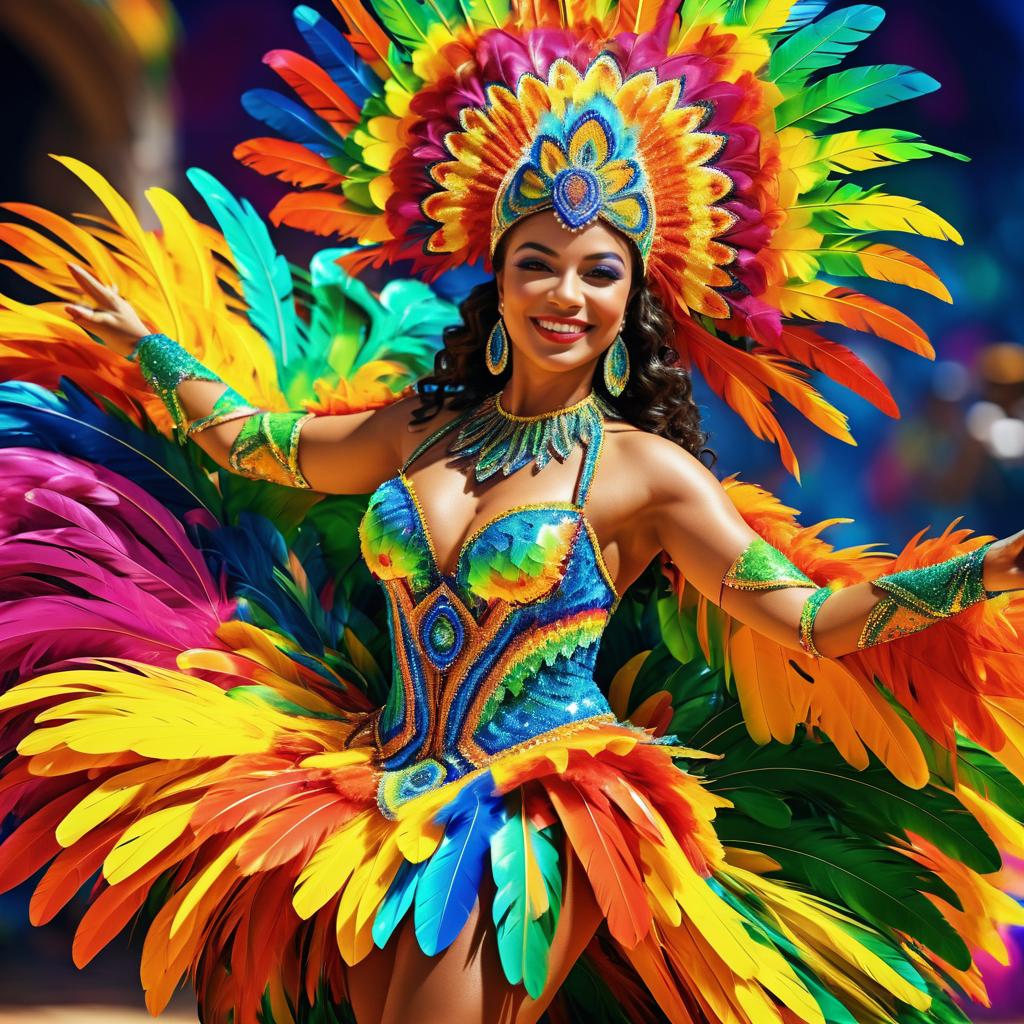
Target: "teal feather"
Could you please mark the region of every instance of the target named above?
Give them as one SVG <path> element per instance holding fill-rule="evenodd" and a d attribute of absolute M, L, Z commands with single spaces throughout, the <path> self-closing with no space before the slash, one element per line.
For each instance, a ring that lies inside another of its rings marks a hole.
<path fill-rule="evenodd" d="M 506 977 L 513 985 L 522 982 L 532 998 L 538 998 L 547 980 L 550 949 L 558 919 L 561 900 L 561 880 L 558 849 L 547 834 L 539 830 L 530 822 L 521 803 L 490 841 L 491 860 L 496 892 L 492 908 L 493 919 L 496 925 L 499 954 Z M 527 841 L 544 879 L 550 908 L 538 918 L 532 918 L 526 888 L 526 845 Z"/>
<path fill-rule="evenodd" d="M 372 937 L 377 947 L 384 948 L 395 930 L 412 905 L 420 880 L 429 862 L 414 863 L 404 860 L 377 910 L 372 928 Z"/>
<path fill-rule="evenodd" d="M 880 8 L 867 5 L 857 5 L 832 13 L 798 31 L 774 50 L 769 63 L 768 78 L 784 89 L 801 87 L 813 73 L 840 63 L 843 59 L 877 28 L 884 18 L 884 11 Z"/>
<path fill-rule="evenodd" d="M 839 122 L 850 116 L 865 113 L 891 104 L 930 93 L 939 87 L 939 83 L 929 75 L 906 66 L 898 65 L 875 65 L 836 72 L 817 82 L 783 102 L 776 110 L 776 124 L 778 131 L 795 124 L 810 130 Z"/>
<path fill-rule="evenodd" d="M 294 302 L 294 284 L 287 261 L 273 246 L 266 224 L 247 200 L 234 197 L 216 178 L 199 168 L 189 168 L 186 176 L 206 202 L 222 231 L 240 275 L 244 298 L 249 308 L 249 318 L 253 325 L 266 339 L 275 357 L 280 385 L 287 392 L 290 359 L 300 345 L 304 327 L 297 314 Z"/>

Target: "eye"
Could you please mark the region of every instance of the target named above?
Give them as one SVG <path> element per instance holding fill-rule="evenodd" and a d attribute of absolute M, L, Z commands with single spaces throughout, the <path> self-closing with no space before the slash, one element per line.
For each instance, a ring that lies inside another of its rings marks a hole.
<path fill-rule="evenodd" d="M 611 281 L 620 281 L 623 275 L 613 267 L 602 265 L 598 265 L 589 271 L 589 276 Z"/>
<path fill-rule="evenodd" d="M 517 268 L 525 270 L 546 271 L 550 271 L 550 268 L 541 260 L 534 258 L 526 258 L 516 263 Z"/>

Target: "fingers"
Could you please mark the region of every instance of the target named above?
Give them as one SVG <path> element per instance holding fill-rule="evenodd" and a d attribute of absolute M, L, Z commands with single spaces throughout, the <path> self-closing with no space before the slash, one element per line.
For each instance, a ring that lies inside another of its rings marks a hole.
<path fill-rule="evenodd" d="M 117 297 L 118 293 L 116 288 L 109 288 L 104 285 L 83 268 L 75 264 L 68 264 L 69 270 L 76 281 L 88 295 L 100 304 L 109 305 L 113 299 Z"/>
<path fill-rule="evenodd" d="M 94 324 L 113 324 L 116 316 L 112 311 L 91 309 L 87 307 L 75 304 L 66 304 L 64 309 L 73 320 L 82 320 Z"/>

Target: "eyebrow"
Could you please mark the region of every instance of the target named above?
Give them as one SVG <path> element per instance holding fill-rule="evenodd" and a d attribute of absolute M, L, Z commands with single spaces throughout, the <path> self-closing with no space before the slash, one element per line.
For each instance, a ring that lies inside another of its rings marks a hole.
<path fill-rule="evenodd" d="M 557 254 L 553 249 L 536 242 L 525 242 L 516 249 L 517 253 L 525 249 L 529 248 L 537 250 L 549 256 L 556 256 Z M 605 252 L 587 255 L 583 258 L 587 260 L 612 259 L 624 265 L 624 262 L 618 254 L 613 252 Z"/>

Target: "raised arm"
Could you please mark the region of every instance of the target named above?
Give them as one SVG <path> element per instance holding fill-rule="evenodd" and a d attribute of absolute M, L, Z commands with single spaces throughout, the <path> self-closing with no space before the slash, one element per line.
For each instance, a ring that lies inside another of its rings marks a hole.
<path fill-rule="evenodd" d="M 381 409 L 346 415 L 315 416 L 304 412 L 272 412 L 255 407 L 170 338 L 150 331 L 116 289 L 102 284 L 80 267 L 70 267 L 79 284 L 95 303 L 95 308 L 72 304 L 65 308 L 73 319 L 127 358 L 137 360 L 145 379 L 166 405 L 183 438 L 194 441 L 221 466 L 244 476 L 327 493 L 364 493 L 370 491 L 395 469 L 401 460 L 399 427 L 408 420 L 404 402 Z"/>
<path fill-rule="evenodd" d="M 653 499 L 645 516 L 660 545 L 694 587 L 728 613 L 784 646 L 834 658 L 916 631 L 1002 591 L 1024 588 L 1024 531 L 936 565 L 898 572 L 835 590 L 819 586 L 747 524 L 717 479 L 697 460 L 669 442 L 653 446 L 648 468 Z"/>

